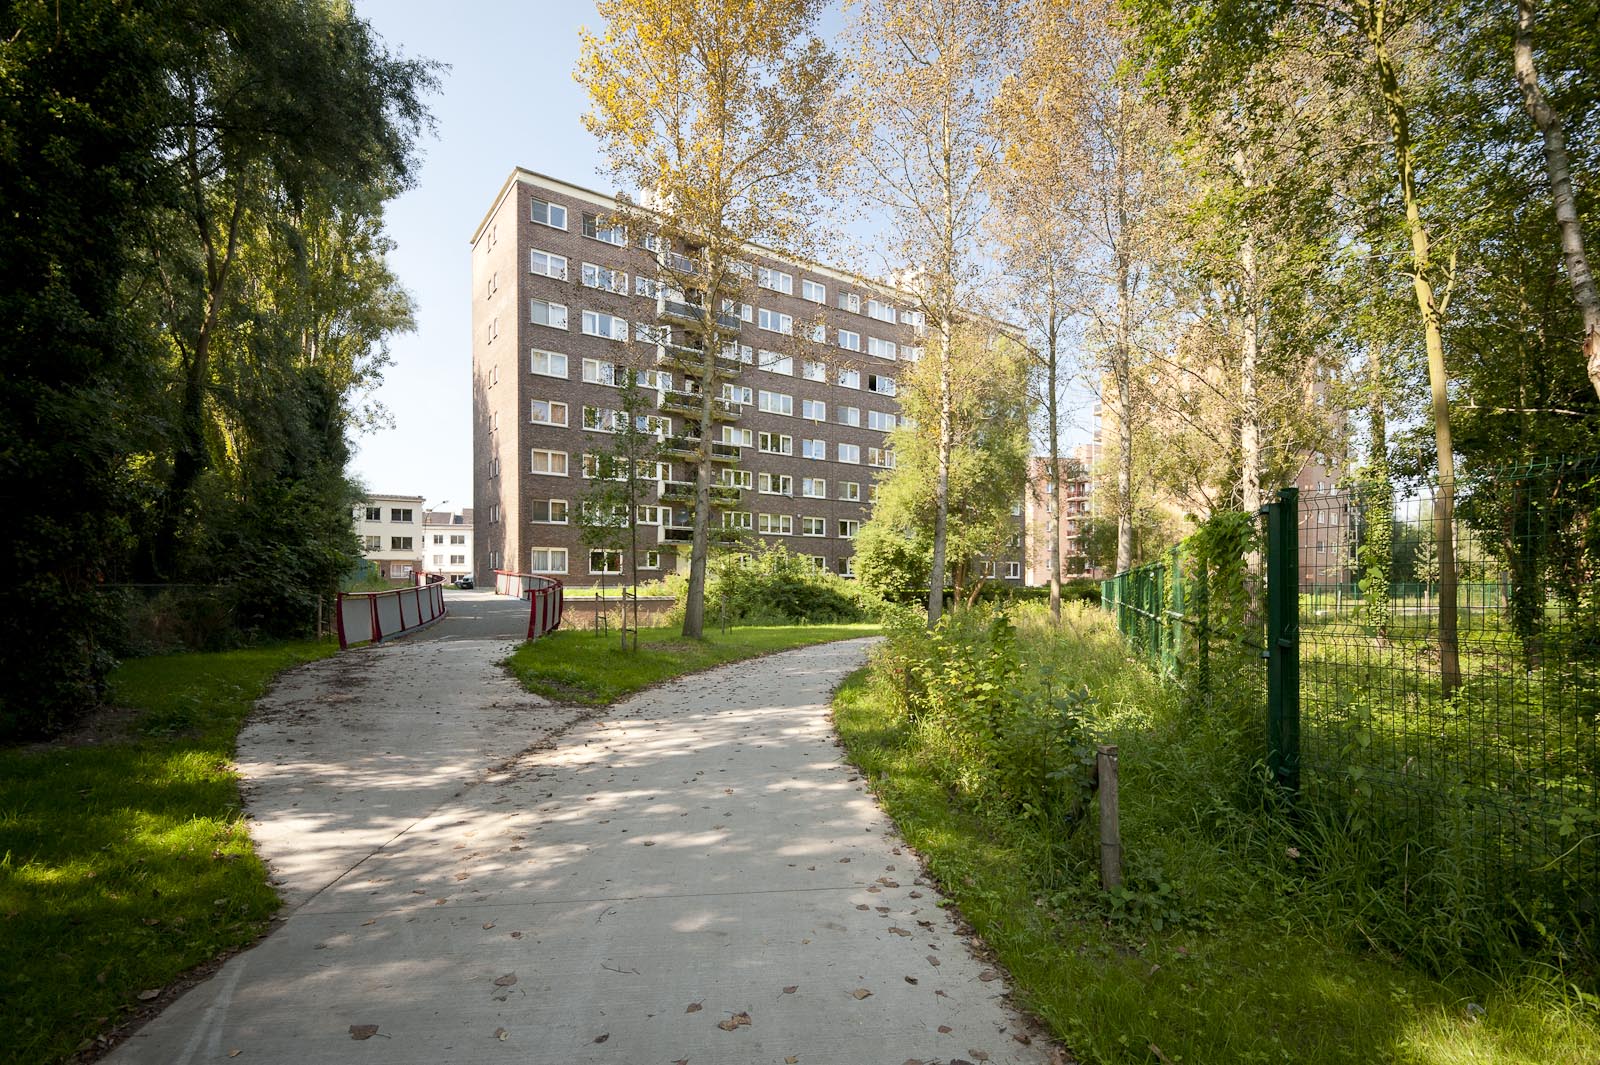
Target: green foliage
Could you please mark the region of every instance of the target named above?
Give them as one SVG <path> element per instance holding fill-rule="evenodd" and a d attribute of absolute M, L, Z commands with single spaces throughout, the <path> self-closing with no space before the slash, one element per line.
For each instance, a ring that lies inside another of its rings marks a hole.
<path fill-rule="evenodd" d="M 279 671 L 337 651 L 332 643 L 297 643 L 221 653 L 142 658 L 127 661 L 110 674 L 111 700 L 124 710 L 96 724 L 96 743 L 0 751 L 0 916 L 0 1024 L 6 1032 L 0 1062 L 65 1061 L 83 1042 L 139 1008 L 138 991 L 169 985 L 181 972 L 255 940 L 278 903 L 243 819 L 233 760 L 236 735 L 251 707 Z"/>
<path fill-rule="evenodd" d="M 621 651 L 616 643 L 587 632 L 564 628 L 520 647 L 505 664 L 528 690 L 560 702 L 594 706 L 611 703 L 657 683 L 726 663 L 812 644 L 873 636 L 879 631 L 874 625 L 796 625 L 736 627 L 726 632 L 712 629 L 700 640 L 682 638 L 677 623 L 639 631 L 638 651 Z"/>
<path fill-rule="evenodd" d="M 782 544 L 758 546 L 751 554 L 728 554 L 716 560 L 706 590 L 707 620 L 712 625 L 762 625 L 854 623 L 878 619 L 885 605 L 870 589 L 815 566 L 808 558 L 791 553 Z M 681 624 L 687 580 L 681 573 L 667 577 L 664 589 L 678 600 L 666 617 L 666 624 Z"/>
<path fill-rule="evenodd" d="M 862 586 L 887 602 L 909 606 L 926 600 L 931 562 L 931 538 L 926 535 L 907 534 L 880 520 L 870 520 L 861 526 L 854 542 L 854 562 L 856 578 Z"/>

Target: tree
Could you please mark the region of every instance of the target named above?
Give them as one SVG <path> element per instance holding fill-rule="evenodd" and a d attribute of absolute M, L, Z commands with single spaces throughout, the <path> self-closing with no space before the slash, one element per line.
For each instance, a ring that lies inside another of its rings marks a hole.
<path fill-rule="evenodd" d="M 702 636 L 714 464 L 711 428 L 722 383 L 738 372 L 739 360 L 724 358 L 725 344 L 737 344 L 738 320 L 722 314 L 723 304 L 737 301 L 751 270 L 741 259 L 753 243 L 795 254 L 803 246 L 810 223 L 814 171 L 832 106 L 836 62 L 814 31 L 821 0 L 776 0 L 756 6 L 736 0 L 601 0 L 597 7 L 606 24 L 602 34 L 583 31 L 576 77 L 588 90 L 591 106 L 583 121 L 600 142 L 616 179 L 642 191 L 643 204 L 622 206 L 617 219 L 637 239 L 648 233 L 656 243 L 663 307 L 693 342 L 682 347 L 699 381 L 701 406 L 694 446 L 696 501 L 683 634 L 694 639 Z"/>
<path fill-rule="evenodd" d="M 949 379 L 952 436 L 946 443 L 933 416 L 944 405 L 945 371 L 928 359 L 917 364 L 899 387 L 903 422 L 891 435 L 895 467 L 877 483 L 877 501 L 862 533 L 878 554 L 869 570 L 900 555 L 904 566 L 932 565 L 939 512 L 941 469 L 947 470 L 944 529 L 957 603 L 975 600 L 985 580 L 981 563 L 993 560 L 1010 547 L 1019 527 L 1013 510 L 1023 498 L 1029 449 L 1026 352 L 1018 341 L 991 328 L 966 325 L 956 331 Z M 885 578 L 880 584 L 892 592 L 893 582 Z"/>
<path fill-rule="evenodd" d="M 1006 69 L 1005 43 L 1010 35 L 1011 3 L 992 0 L 864 0 L 855 7 L 847 33 L 853 48 L 847 112 L 855 116 L 850 152 L 839 159 L 841 185 L 881 212 L 888 231 L 882 243 L 892 276 L 914 292 L 932 341 L 927 364 L 934 388 L 927 424 L 932 437 L 931 555 L 927 603 L 929 627 L 939 620 L 950 548 L 948 528 L 957 436 L 955 379 L 960 372 L 957 335 L 979 307 L 984 275 L 981 251 L 988 200 L 984 171 L 999 149 L 989 109 Z"/>

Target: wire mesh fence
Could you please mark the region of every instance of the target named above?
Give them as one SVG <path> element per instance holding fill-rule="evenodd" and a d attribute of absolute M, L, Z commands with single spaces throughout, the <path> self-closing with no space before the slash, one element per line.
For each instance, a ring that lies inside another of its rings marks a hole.
<path fill-rule="evenodd" d="M 1318 812 L 1395 843 L 1398 877 L 1439 880 L 1442 871 L 1474 904 L 1518 913 L 1523 920 L 1576 935 L 1600 918 L 1600 457 L 1477 473 L 1460 479 L 1448 494 L 1438 486 L 1401 490 L 1380 483 L 1302 495 L 1289 491 L 1269 510 L 1282 531 L 1261 538 L 1266 604 L 1250 604 L 1243 615 L 1265 647 L 1285 658 L 1262 706 L 1273 748 L 1265 753 L 1278 778 L 1298 794 L 1297 809 Z M 1194 683 L 1196 657 L 1205 641 L 1183 640 L 1196 626 L 1193 588 L 1184 607 L 1174 593 L 1184 580 L 1181 551 L 1105 582 L 1102 601 L 1131 643 L 1167 674 Z"/>

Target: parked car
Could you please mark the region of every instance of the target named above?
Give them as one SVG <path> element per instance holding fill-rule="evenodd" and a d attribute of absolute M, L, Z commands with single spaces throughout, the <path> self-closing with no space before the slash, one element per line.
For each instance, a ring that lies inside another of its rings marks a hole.
<path fill-rule="evenodd" d="M 468 590 L 474 588 L 474 582 L 472 576 L 468 575 L 460 575 L 452 580 L 453 587 L 463 590 Z"/>

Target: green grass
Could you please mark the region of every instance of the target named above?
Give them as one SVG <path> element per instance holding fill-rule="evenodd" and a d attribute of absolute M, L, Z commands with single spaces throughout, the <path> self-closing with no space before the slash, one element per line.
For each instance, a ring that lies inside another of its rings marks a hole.
<path fill-rule="evenodd" d="M 1010 969 L 1022 1003 L 1039 1015 L 1086 1065 L 1249 1062 L 1565 1065 L 1600 1061 L 1600 1030 L 1593 1004 L 1526 966 L 1496 980 L 1470 971 L 1439 980 L 1361 942 L 1350 930 L 1359 920 L 1327 920 L 1326 897 L 1309 904 L 1296 894 L 1305 882 L 1281 847 L 1275 861 L 1264 859 L 1261 829 L 1216 785 L 1217 767 L 1237 758 L 1225 730 L 1185 727 L 1174 697 L 1125 648 L 1104 616 L 1068 608 L 1066 638 L 1050 637 L 1022 622 L 1030 662 L 1086 683 L 1095 699 L 1097 735 L 1120 746 L 1122 824 L 1130 885 L 1146 893 L 1159 884 L 1170 892 L 1163 924 L 1117 917 L 1094 882 L 1095 829 L 1092 823 L 1071 840 L 1069 868 L 1050 868 L 1038 833 L 1001 812 L 962 801 L 938 774 L 916 728 L 897 718 L 870 668 L 851 677 L 835 698 L 835 721 L 847 748 L 904 834 L 961 912 Z"/>
<path fill-rule="evenodd" d="M 0 1033 L 0 1062 L 60 1061 L 136 1006 L 139 991 L 162 988 L 184 971 L 254 939 L 279 903 L 242 821 L 238 783 L 232 764 L 237 732 L 252 705 L 280 670 L 335 652 L 335 644 L 303 642 L 212 654 L 187 654 L 130 660 L 111 674 L 111 703 L 132 709 L 120 732 L 91 745 L 0 749 Z"/>
<path fill-rule="evenodd" d="M 621 650 L 616 634 L 598 636 L 589 631 L 561 630 L 524 645 L 507 661 L 512 672 L 528 690 L 561 702 L 592 706 L 606 705 L 656 683 L 729 662 L 812 644 L 876 635 L 881 630 L 875 624 L 838 624 L 834 625 L 754 626 L 709 631 L 703 640 L 684 640 L 677 627 L 640 629 L 637 652 Z"/>

